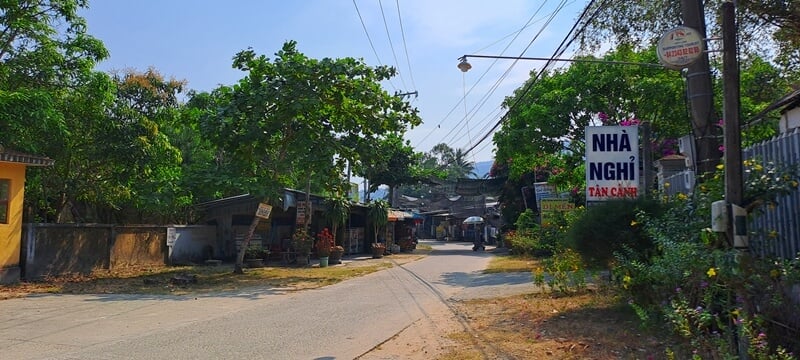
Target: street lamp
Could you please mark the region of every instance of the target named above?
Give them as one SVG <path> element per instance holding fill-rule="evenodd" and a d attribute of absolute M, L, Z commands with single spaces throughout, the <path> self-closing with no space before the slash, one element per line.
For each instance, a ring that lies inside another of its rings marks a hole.
<path fill-rule="evenodd" d="M 467 60 L 468 57 L 475 58 L 507 59 L 512 60 L 529 60 L 552 61 L 577 62 L 611 64 L 640 66 L 656 68 L 664 68 L 664 66 L 660 64 L 635 62 L 617 61 L 594 59 L 567 59 L 553 58 L 531 57 L 498 56 L 492 55 L 477 55 L 473 54 L 469 55 L 466 54 L 458 58 L 459 62 L 457 66 L 462 72 L 467 72 L 473 67 Z"/>

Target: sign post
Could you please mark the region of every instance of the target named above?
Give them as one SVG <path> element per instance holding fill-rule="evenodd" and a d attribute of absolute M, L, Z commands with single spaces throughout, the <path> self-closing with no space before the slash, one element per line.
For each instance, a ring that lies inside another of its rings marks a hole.
<path fill-rule="evenodd" d="M 269 219 L 272 210 L 272 206 L 269 205 L 264 203 L 260 203 L 256 212 L 256 216 L 263 219 Z"/>
<path fill-rule="evenodd" d="M 304 201 L 297 201 L 296 206 L 296 224 L 300 225 L 305 224 L 306 216 L 306 202 Z"/>
<path fill-rule="evenodd" d="M 586 197 L 587 203 L 613 199 L 632 198 L 638 197 L 639 191 L 639 159 L 638 126 L 593 126 L 586 128 L 585 136 L 586 152 Z"/>
<path fill-rule="evenodd" d="M 705 47 L 703 38 L 698 31 L 686 26 L 680 26 L 670 30 L 661 37 L 658 43 L 657 55 L 664 66 L 672 69 L 679 70 L 687 67 L 697 61 L 704 53 Z"/>

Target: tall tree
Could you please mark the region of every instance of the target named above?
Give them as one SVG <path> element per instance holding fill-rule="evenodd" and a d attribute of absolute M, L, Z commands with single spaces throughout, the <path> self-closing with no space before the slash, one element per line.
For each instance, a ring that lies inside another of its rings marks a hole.
<path fill-rule="evenodd" d="M 249 49 L 236 53 L 232 66 L 248 74 L 236 84 L 218 88 L 209 95 L 215 99 L 206 103 L 216 107 L 203 113 L 200 129 L 219 147 L 219 154 L 225 157 L 226 170 L 235 175 L 231 184 L 266 201 L 277 199 L 284 187 L 307 183 L 314 177 L 317 183 L 333 189 L 347 185 L 342 179 L 347 160 L 356 163 L 361 160 L 359 150 L 371 148 L 370 142 L 389 133 L 398 133 L 420 123 L 416 111 L 400 98 L 392 96 L 381 88 L 380 82 L 394 76 L 395 69 L 387 67 L 371 67 L 353 58 L 330 59 L 312 59 L 298 51 L 296 42 L 290 40 L 275 54 L 276 58 L 272 60 Z M 258 223 L 258 218 L 254 217 L 244 244 L 238 254 L 235 272 L 240 273 L 244 251 Z"/>
<path fill-rule="evenodd" d="M 412 147 L 398 134 L 391 134 L 377 142 L 371 150 L 371 155 L 363 157 L 361 164 L 356 170 L 358 174 L 368 179 L 370 185 L 368 191 L 373 193 L 381 184 L 389 187 L 389 199 L 390 205 L 394 206 L 395 192 L 398 186 L 405 184 L 414 184 L 424 181 L 426 177 L 417 166 L 418 161 L 421 157 L 421 153 L 415 153 Z"/>
<path fill-rule="evenodd" d="M 63 106 L 70 106 L 61 102 L 63 96 L 82 83 L 93 81 L 91 73 L 95 63 L 107 57 L 108 53 L 100 41 L 86 34 L 84 20 L 76 14 L 79 7 L 86 7 L 86 1 L 76 0 L 21 0 L 0 2 L 0 115 L 4 120 L 0 125 L 0 142 L 11 148 L 39 153 L 50 139 L 62 137 L 70 131 L 64 122 Z"/>
<path fill-rule="evenodd" d="M 45 155 L 56 160 L 54 167 L 29 171 L 26 187 L 26 204 L 28 221 L 58 219 L 65 210 L 65 191 L 76 187 L 71 179 L 77 178 L 77 171 L 71 170 L 72 144 L 82 140 L 84 123 L 94 123 L 101 118 L 113 98 L 113 87 L 108 76 L 91 71 L 96 63 L 109 55 L 101 42 L 86 33 L 85 21 L 77 15 L 78 9 L 87 5 L 85 0 L 22 0 L 0 2 L 0 119 L 0 143 L 10 148 Z"/>
<path fill-rule="evenodd" d="M 493 138 L 497 146 L 496 161 L 500 166 L 507 166 L 510 178 L 517 178 L 538 167 L 549 167 L 555 160 L 547 155 L 558 155 L 566 169 L 575 169 L 583 163 L 585 127 L 591 125 L 601 125 L 597 113 L 603 113 L 611 119 L 621 120 L 636 117 L 642 121 L 650 121 L 658 139 L 676 138 L 689 132 L 690 119 L 685 106 L 683 83 L 679 73 L 661 69 L 581 62 L 575 63 L 564 69 L 535 75 L 503 103 L 510 109 L 506 121 Z M 638 53 L 626 48 L 621 48 L 604 56 L 603 60 L 653 63 L 655 56 L 654 50 Z"/>
<path fill-rule="evenodd" d="M 654 0 L 650 1 L 620 0 L 612 3 L 608 1 L 594 1 L 588 12 L 594 15 L 585 19 L 586 29 L 580 35 L 580 41 L 584 50 L 596 49 L 611 42 L 613 47 L 620 45 L 630 45 L 640 48 L 647 48 L 655 44 L 664 33 L 682 23 L 681 0 Z M 773 54 L 787 60 L 800 49 L 800 19 L 797 15 L 800 11 L 800 4 L 793 1 L 736 0 L 738 18 L 737 21 L 743 53 L 759 55 L 766 57 Z M 702 0 L 709 34 L 721 34 L 718 18 L 722 3 L 730 0 Z M 779 52 L 773 53 L 776 48 Z"/>
<path fill-rule="evenodd" d="M 711 38 L 716 34 L 721 34 L 720 8 L 726 0 L 659 0 L 647 2 L 628 0 L 614 2 L 612 7 L 608 1 L 593 2 L 589 12 L 594 15 L 585 19 L 586 30 L 581 35 L 581 43 L 584 50 L 595 49 L 599 46 L 608 44 L 609 38 L 616 45 L 625 44 L 641 48 L 648 48 L 657 42 L 669 29 L 682 24 L 692 27 Z M 800 5 L 792 1 L 774 1 L 746 0 L 737 2 L 737 35 L 741 54 L 759 55 L 782 64 L 785 70 L 795 70 L 800 64 L 798 60 L 800 52 L 800 19 L 797 15 L 800 10 Z M 722 155 L 717 149 L 720 132 L 714 125 L 721 112 L 714 108 L 710 100 L 712 75 L 708 65 L 708 55 L 704 54 L 698 61 L 689 66 L 687 80 L 693 118 L 693 133 L 696 140 L 698 169 L 705 173 L 711 173 Z M 708 48 L 720 48 L 721 42 L 708 41 Z M 718 59 L 722 55 L 710 55 Z"/>

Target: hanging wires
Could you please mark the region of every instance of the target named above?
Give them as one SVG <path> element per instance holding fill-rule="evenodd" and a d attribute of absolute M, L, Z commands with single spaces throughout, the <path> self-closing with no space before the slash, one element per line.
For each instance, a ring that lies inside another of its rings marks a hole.
<path fill-rule="evenodd" d="M 379 65 L 383 66 L 383 64 L 371 38 L 368 31 L 363 18 L 356 2 L 356 0 L 353 0 L 353 4 L 357 13 L 363 29 L 367 38 L 371 48 L 379 64 Z M 397 92 L 398 90 L 390 79 L 388 79 L 390 86 Z"/>

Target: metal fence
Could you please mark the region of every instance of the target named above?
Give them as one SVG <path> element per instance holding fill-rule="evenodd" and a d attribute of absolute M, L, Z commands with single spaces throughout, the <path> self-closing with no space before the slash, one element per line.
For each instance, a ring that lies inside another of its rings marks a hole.
<path fill-rule="evenodd" d="M 775 206 L 767 206 L 759 208 L 751 217 L 748 228 L 750 235 L 749 244 L 752 252 L 761 256 L 778 257 L 788 259 L 796 258 L 800 252 L 800 188 L 777 198 Z M 789 167 L 800 167 L 800 129 L 796 128 L 790 132 L 747 148 L 743 150 L 743 159 L 749 161 L 760 164 L 765 168 L 770 168 L 769 164 L 777 164 L 780 168 Z M 694 183 L 693 179 L 695 174 L 690 171 L 664 178 L 664 181 L 671 185 L 663 188 L 665 194 L 671 196 L 680 193 L 690 194 Z"/>

